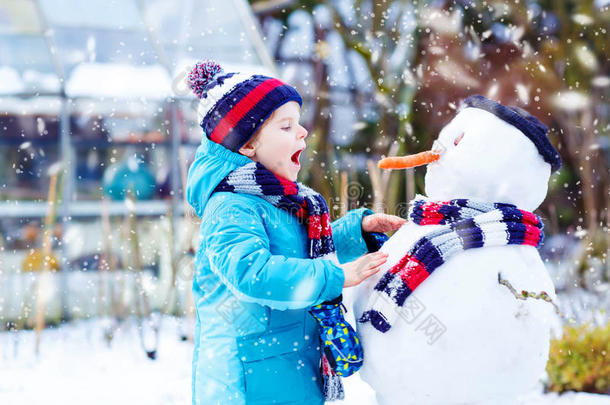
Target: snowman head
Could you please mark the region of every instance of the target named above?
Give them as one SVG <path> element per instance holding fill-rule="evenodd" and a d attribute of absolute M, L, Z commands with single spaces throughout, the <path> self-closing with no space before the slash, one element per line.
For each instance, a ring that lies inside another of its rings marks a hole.
<path fill-rule="evenodd" d="M 539 206 L 546 196 L 549 178 L 552 170 L 557 170 L 561 164 L 559 155 L 546 136 L 547 128 L 533 116 L 516 107 L 507 107 L 481 96 L 470 96 L 463 102 L 456 117 L 442 129 L 433 147 L 431 158 L 423 161 L 428 164 L 425 179 L 425 191 L 428 197 L 434 200 L 449 200 L 459 198 L 469 198 L 493 202 L 511 203 L 522 209 L 533 211 Z"/>

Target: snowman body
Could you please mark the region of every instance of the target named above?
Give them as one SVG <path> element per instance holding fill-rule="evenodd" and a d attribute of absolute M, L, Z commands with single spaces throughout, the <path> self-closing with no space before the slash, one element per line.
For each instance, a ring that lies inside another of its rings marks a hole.
<path fill-rule="evenodd" d="M 530 246 L 501 246 L 467 250 L 451 258 L 428 277 L 405 302 L 403 311 L 388 332 L 381 333 L 368 324 L 357 324 L 357 330 L 363 345 L 365 359 L 360 375 L 376 391 L 379 404 L 477 404 L 510 402 L 517 394 L 531 392 L 542 375 L 548 358 L 550 325 L 553 317 L 553 307 L 541 300 L 517 300 L 505 286 L 498 284 L 498 272 L 518 290 L 545 291 L 554 299 L 554 288 L 536 249 Z M 407 223 L 381 248 L 390 255 L 382 270 L 359 286 L 354 305 L 355 316 L 362 314 L 368 298 L 382 272 L 397 262 L 406 248 L 439 225 L 420 226 L 413 223 Z"/>
<path fill-rule="evenodd" d="M 523 245 L 509 245 L 468 249 L 453 255 L 430 275 L 406 300 L 391 328 L 384 334 L 368 323 L 355 323 L 362 342 L 365 360 L 359 374 L 375 391 L 379 404 L 479 404 L 514 403 L 517 397 L 534 389 L 543 376 L 548 357 L 551 327 L 556 320 L 552 305 L 542 300 L 516 298 L 508 287 L 499 283 L 499 277 L 509 282 L 519 294 L 523 290 L 538 293 L 545 291 L 552 299 L 556 299 L 553 283 L 535 247 Z M 438 161 L 428 165 L 426 176 L 426 193 L 432 200 L 445 201 L 456 198 L 474 198 L 485 201 L 511 203 L 524 210 L 533 211 L 545 199 L 551 166 L 540 158 L 534 145 L 517 129 L 488 112 L 474 108 L 465 108 L 441 132 L 438 139 L 447 148 Z M 365 310 L 375 285 L 387 270 L 396 264 L 421 237 L 437 229 L 441 225 L 418 225 L 409 220 L 380 249 L 389 254 L 388 260 L 377 274 L 345 292 L 346 301 L 353 305 L 353 319 L 358 319 Z"/>

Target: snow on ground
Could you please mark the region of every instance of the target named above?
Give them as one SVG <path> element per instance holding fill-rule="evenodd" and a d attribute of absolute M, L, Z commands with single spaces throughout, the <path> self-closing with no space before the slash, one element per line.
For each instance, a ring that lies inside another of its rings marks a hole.
<path fill-rule="evenodd" d="M 579 393 L 571 392 L 560 395 L 554 393 L 542 394 L 542 386 L 540 392 L 534 392 L 515 401 L 515 405 L 610 405 L 610 396 L 585 393 Z M 336 401 L 328 402 L 327 404 L 337 405 L 341 404 L 358 405 L 377 405 L 373 390 L 363 381 L 359 377 L 357 373 L 355 375 L 343 380 L 346 396 L 344 401 Z"/>
<path fill-rule="evenodd" d="M 106 323 L 100 319 L 76 322 L 43 331 L 39 358 L 34 355 L 35 336 L 32 331 L 0 332 L 0 404 L 7 405 L 73 405 L 86 403 L 90 405 L 104 404 L 123 405 L 144 404 L 151 405 L 190 404 L 192 342 L 182 342 L 179 337 L 183 324 L 177 319 L 168 317 L 163 319 L 159 341 L 157 360 L 149 360 L 140 345 L 138 330 L 134 322 L 126 322 L 117 332 L 110 348 L 102 338 Z M 610 403 L 610 396 L 579 393 L 569 393 L 564 395 L 533 393 L 519 402 L 525 405 L 598 405 Z M 331 404 L 375 405 L 374 392 L 357 374 L 344 380 L 346 395 L 345 401 L 336 401 Z"/>
<path fill-rule="evenodd" d="M 111 404 L 115 405 L 134 404 L 166 405 L 171 404 L 190 404 L 191 359 L 193 347 L 192 342 L 181 342 L 178 335 L 179 325 L 175 318 L 164 318 L 161 328 L 157 360 L 149 360 L 141 347 L 136 323 L 126 323 L 118 330 L 112 343 L 112 347 L 108 347 L 103 338 L 105 324 L 98 320 L 81 321 L 43 332 L 39 359 L 34 354 L 34 333 L 30 331 L 19 332 L 17 352 L 15 357 L 15 333 L 0 332 L 0 405 L 34 405 Z"/>

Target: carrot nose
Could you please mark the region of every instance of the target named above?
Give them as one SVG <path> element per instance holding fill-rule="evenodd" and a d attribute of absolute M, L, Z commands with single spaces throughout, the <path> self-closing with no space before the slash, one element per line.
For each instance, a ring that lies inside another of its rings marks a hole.
<path fill-rule="evenodd" d="M 427 151 L 405 156 L 388 157 L 381 159 L 378 163 L 378 167 L 384 169 L 397 169 L 412 168 L 418 166 L 424 165 L 435 161 L 439 159 L 440 153 L 432 151 Z"/>

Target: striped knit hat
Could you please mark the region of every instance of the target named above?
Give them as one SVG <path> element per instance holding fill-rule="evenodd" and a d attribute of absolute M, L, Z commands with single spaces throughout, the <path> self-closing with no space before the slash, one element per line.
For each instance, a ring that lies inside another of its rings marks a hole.
<path fill-rule="evenodd" d="M 272 113 L 277 108 L 289 101 L 295 101 L 302 105 L 302 98 L 295 88 L 277 79 L 261 75 L 250 75 L 237 72 L 229 73 L 224 73 L 222 68 L 214 61 L 207 60 L 197 63 L 188 76 L 187 80 L 190 87 L 200 100 L 198 111 L 198 115 L 201 119 L 200 125 L 208 138 L 234 152 L 238 151 L 253 135 L 260 126 Z"/>
<path fill-rule="evenodd" d="M 559 153 L 553 146 L 547 137 L 547 127 L 535 117 L 519 107 L 513 106 L 505 106 L 481 95 L 474 95 L 465 99 L 461 104 L 461 108 L 471 107 L 485 110 L 495 115 L 518 129 L 533 142 L 540 154 L 546 162 L 550 164 L 553 172 L 558 170 L 561 166 L 561 159 Z"/>

